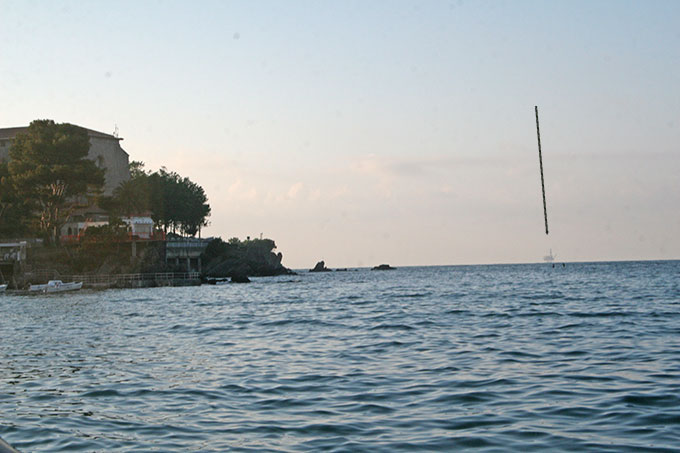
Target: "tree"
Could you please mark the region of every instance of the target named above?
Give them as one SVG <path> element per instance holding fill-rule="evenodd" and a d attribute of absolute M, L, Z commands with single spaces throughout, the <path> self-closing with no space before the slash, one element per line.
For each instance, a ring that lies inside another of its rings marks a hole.
<path fill-rule="evenodd" d="M 98 203 L 101 208 L 105 210 L 111 215 L 115 217 L 130 217 L 147 213 L 150 209 L 150 204 L 148 182 L 148 176 L 142 175 L 123 182 L 114 190 L 112 196 L 103 196 L 99 198 Z"/>
<path fill-rule="evenodd" d="M 11 182 L 8 165 L 6 162 L 0 161 L 0 236 L 9 237 L 22 236 L 27 228 L 30 220 L 30 209 L 26 202 L 19 197 Z"/>
<path fill-rule="evenodd" d="M 199 232 L 201 228 L 208 225 L 207 218 L 212 210 L 207 202 L 207 197 L 202 187 L 187 178 L 183 178 L 179 183 L 179 189 L 182 208 L 178 219 L 181 225 L 181 231 L 187 235 L 194 236 Z"/>
<path fill-rule="evenodd" d="M 12 206 L 16 198 L 12 185 L 9 182 L 9 174 L 7 162 L 0 161 L 0 228 L 5 227 L 4 220 L 6 214 Z"/>
<path fill-rule="evenodd" d="M 207 201 L 207 197 L 202 187 L 187 178 L 183 178 L 175 172 L 169 172 L 164 167 L 149 175 L 151 192 L 151 209 L 154 214 L 154 220 L 163 228 L 166 233 L 170 230 L 174 232 L 178 231 L 184 235 L 195 236 L 203 227 L 208 225 L 207 219 L 210 215 L 211 209 Z"/>
<path fill-rule="evenodd" d="M 146 212 L 150 212 L 155 225 L 166 233 L 170 232 L 193 236 L 200 232 L 200 229 L 208 224 L 207 219 L 210 215 L 211 209 L 207 201 L 207 196 L 203 188 L 188 178 L 183 178 L 175 172 L 171 172 L 164 168 L 152 173 L 145 171 L 142 162 L 132 161 L 130 165 L 131 179 L 115 189 L 112 197 L 105 197 L 100 204 L 110 213 L 119 216 L 130 216 Z"/>
<path fill-rule="evenodd" d="M 136 179 L 149 174 L 144 170 L 144 162 L 140 161 L 130 161 L 128 167 L 129 165 L 129 171 L 131 179 Z"/>
<path fill-rule="evenodd" d="M 147 181 L 148 198 L 154 222 L 167 233 L 168 231 L 177 232 L 194 237 L 204 225 L 208 224 L 207 219 L 211 211 L 203 188 L 188 178 L 183 178 L 175 172 L 170 172 L 162 167 L 159 171 L 146 175 Z"/>
<path fill-rule="evenodd" d="M 51 120 L 36 120 L 31 123 L 25 133 L 17 134 L 10 151 L 9 171 L 12 185 L 20 198 L 32 201 L 39 215 L 39 227 L 47 240 L 56 243 L 58 239 L 58 232 L 81 197 L 87 194 L 100 192 L 104 182 L 104 170 L 97 167 L 93 161 L 87 159 L 90 144 L 87 131 L 77 126 L 65 123 L 57 124 Z"/>

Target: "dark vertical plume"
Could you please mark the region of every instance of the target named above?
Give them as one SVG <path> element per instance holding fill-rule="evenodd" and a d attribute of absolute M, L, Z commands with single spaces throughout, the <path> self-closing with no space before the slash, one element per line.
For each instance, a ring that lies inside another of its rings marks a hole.
<path fill-rule="evenodd" d="M 540 168 L 541 184 L 543 204 L 544 215 L 545 227 L 545 232 L 547 236 L 549 232 L 548 227 L 547 213 L 546 200 L 544 179 L 542 159 L 541 146 L 540 133 L 538 112 L 538 108 L 539 107 L 535 106 L 535 111 L 537 134 L 538 142 L 539 162 Z"/>

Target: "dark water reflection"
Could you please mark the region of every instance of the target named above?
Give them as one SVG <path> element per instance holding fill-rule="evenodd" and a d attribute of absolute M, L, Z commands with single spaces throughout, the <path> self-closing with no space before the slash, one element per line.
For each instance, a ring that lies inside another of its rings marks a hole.
<path fill-rule="evenodd" d="M 678 451 L 680 442 L 680 262 L 575 264 L 563 269 L 537 265 L 406 268 L 390 272 L 358 271 L 256 279 L 254 284 L 92 292 L 42 297 L 0 296 L 0 436 L 23 451 L 393 451 L 478 449 L 484 451 Z"/>

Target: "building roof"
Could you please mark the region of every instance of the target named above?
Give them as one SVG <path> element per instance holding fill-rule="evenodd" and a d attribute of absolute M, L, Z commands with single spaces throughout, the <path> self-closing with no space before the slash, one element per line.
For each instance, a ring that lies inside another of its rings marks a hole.
<path fill-rule="evenodd" d="M 0 140 L 7 140 L 12 139 L 19 133 L 25 132 L 28 128 L 28 126 L 18 127 L 0 128 Z M 124 139 L 113 135 L 100 132 L 86 128 L 82 128 L 87 131 L 90 137 L 118 140 L 119 141 Z"/>

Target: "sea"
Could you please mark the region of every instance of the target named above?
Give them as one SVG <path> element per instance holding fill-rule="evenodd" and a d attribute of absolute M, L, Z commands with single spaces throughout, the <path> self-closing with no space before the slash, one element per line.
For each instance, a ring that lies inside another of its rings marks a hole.
<path fill-rule="evenodd" d="M 201 452 L 316 452 L 507 451 L 680 452 L 680 261 L 584 263 L 424 267 L 405 267 L 390 271 L 354 270 L 256 278 L 249 284 L 206 285 L 198 287 L 107 290 L 36 296 L 0 294 L 0 437 L 22 452 L 122 451 Z"/>

